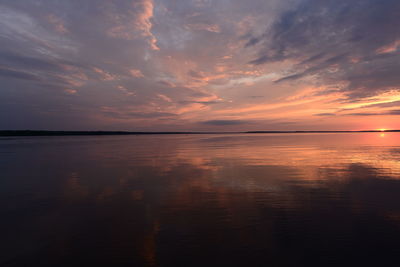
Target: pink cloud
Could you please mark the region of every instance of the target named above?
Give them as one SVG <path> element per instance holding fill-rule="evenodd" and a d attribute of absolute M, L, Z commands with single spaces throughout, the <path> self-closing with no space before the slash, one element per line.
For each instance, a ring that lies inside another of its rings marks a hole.
<path fill-rule="evenodd" d="M 154 15 L 153 11 L 154 7 L 154 4 L 152 0 L 142 0 L 132 3 L 132 10 L 128 12 L 128 16 L 123 16 L 119 15 L 112 18 L 119 24 L 115 26 L 108 30 L 107 34 L 112 37 L 125 39 L 130 40 L 136 39 L 139 36 L 143 37 L 146 39 L 152 50 L 159 50 L 159 47 L 157 45 L 157 40 L 151 31 L 153 25 L 151 21 Z"/>
<path fill-rule="evenodd" d="M 400 44 L 400 40 L 396 40 L 396 41 L 390 44 L 379 48 L 376 52 L 378 54 L 383 54 L 395 52 L 399 48 Z"/>
<path fill-rule="evenodd" d="M 96 67 L 92 69 L 94 70 L 94 71 L 100 75 L 102 80 L 106 81 L 110 81 L 118 79 L 117 78 L 116 76 L 109 73 L 99 68 Z"/>
<path fill-rule="evenodd" d="M 141 70 L 137 69 L 133 69 L 129 70 L 130 73 L 133 77 L 140 78 L 144 77 L 143 72 L 142 74 Z"/>
<path fill-rule="evenodd" d="M 188 24 L 184 27 L 187 29 L 192 30 L 201 30 L 215 33 L 219 33 L 221 31 L 219 25 L 214 24 L 210 24 L 199 23 L 195 24 Z"/>
<path fill-rule="evenodd" d="M 67 94 L 68 94 L 72 95 L 77 93 L 77 90 L 73 89 L 66 89 L 63 91 Z"/>

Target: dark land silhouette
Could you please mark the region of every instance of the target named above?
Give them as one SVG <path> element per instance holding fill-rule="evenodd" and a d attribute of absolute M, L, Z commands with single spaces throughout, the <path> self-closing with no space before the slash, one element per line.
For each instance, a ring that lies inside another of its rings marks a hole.
<path fill-rule="evenodd" d="M 144 135 L 167 134 L 241 134 L 246 133 L 251 134 L 274 133 L 335 133 L 354 133 L 377 132 L 400 132 L 400 130 L 387 130 L 383 131 L 379 130 L 371 130 L 353 131 L 347 130 L 339 131 L 326 131 L 322 130 L 312 131 L 249 131 L 227 132 L 212 132 L 208 131 L 202 132 L 180 131 L 172 132 L 157 132 L 143 131 L 139 132 L 125 131 L 59 131 L 37 130 L 0 130 L 0 136 L 88 136 L 111 135 Z"/>

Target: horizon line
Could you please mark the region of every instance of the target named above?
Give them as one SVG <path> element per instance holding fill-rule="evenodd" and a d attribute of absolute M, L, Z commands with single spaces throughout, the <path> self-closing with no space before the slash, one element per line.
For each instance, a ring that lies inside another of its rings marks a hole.
<path fill-rule="evenodd" d="M 382 129 L 380 130 L 269 130 L 247 131 L 233 131 L 229 132 L 225 131 L 107 131 L 99 130 L 77 131 L 55 130 L 0 130 L 0 136 L 68 136 L 91 135 L 130 135 L 173 134 L 250 134 L 273 133 L 350 133 L 387 132 L 400 132 L 400 130 L 392 129 Z"/>

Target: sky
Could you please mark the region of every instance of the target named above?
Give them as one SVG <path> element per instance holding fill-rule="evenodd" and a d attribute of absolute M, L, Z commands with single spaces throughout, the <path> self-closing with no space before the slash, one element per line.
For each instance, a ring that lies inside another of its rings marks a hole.
<path fill-rule="evenodd" d="M 400 0 L 142 0 L 0 0 L 0 129 L 67 130 L 189 131 L 305 130 L 335 130 L 400 129 Z"/>

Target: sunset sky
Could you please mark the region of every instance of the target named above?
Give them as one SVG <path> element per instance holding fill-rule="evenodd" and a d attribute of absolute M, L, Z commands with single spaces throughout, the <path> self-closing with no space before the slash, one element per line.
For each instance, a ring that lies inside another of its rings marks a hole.
<path fill-rule="evenodd" d="M 400 0 L 123 0 L 0 0 L 0 129 L 176 131 L 312 130 L 335 130 L 400 129 Z"/>

